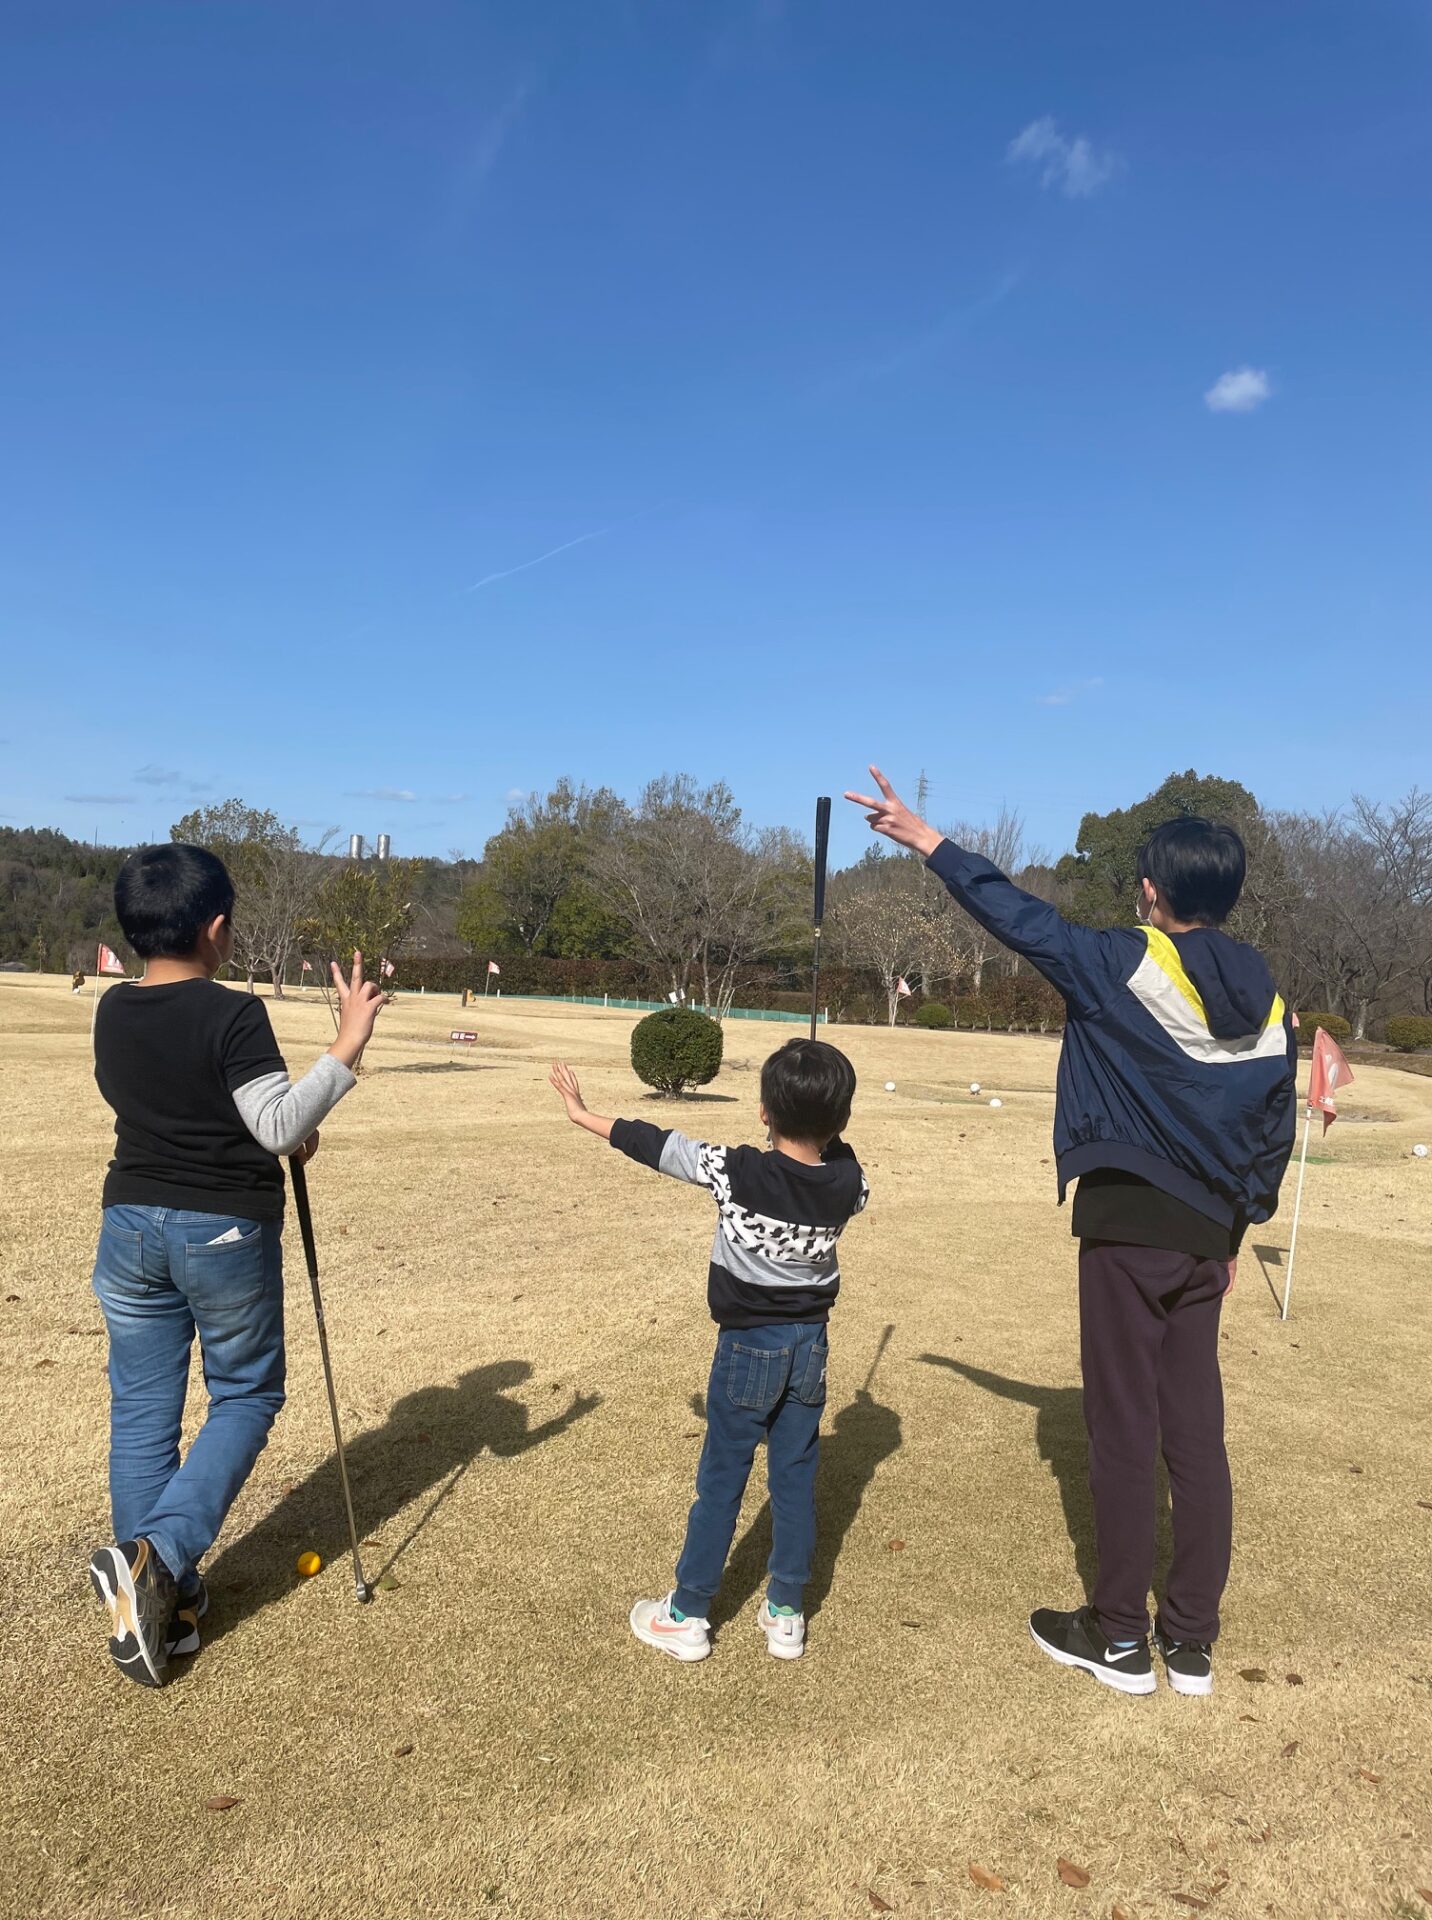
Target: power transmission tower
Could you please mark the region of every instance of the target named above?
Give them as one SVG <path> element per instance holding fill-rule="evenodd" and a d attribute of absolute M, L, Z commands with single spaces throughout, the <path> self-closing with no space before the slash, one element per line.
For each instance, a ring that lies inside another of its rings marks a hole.
<path fill-rule="evenodd" d="M 929 782 L 927 774 L 923 768 L 918 776 L 916 795 L 916 813 L 922 819 L 928 818 Z"/>

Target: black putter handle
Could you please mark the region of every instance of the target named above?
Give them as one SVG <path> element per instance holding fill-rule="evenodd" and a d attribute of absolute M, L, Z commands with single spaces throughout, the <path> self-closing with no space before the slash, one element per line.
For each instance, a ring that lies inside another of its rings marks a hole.
<path fill-rule="evenodd" d="M 822 924 L 824 911 L 829 830 L 831 811 L 831 797 L 818 797 L 816 805 L 814 906 L 814 923 L 817 928 Z"/>
<path fill-rule="evenodd" d="M 308 1274 L 313 1281 L 318 1277 L 317 1255 L 304 1165 L 301 1155 L 295 1154 L 289 1159 L 290 1177 Z"/>

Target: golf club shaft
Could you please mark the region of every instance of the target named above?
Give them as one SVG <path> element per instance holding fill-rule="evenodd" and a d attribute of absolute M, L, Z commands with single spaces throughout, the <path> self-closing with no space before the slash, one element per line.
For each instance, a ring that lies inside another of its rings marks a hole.
<path fill-rule="evenodd" d="M 363 1603 L 370 1598 L 370 1591 L 363 1572 L 328 1344 L 319 1280 L 317 1256 L 303 1157 L 296 1154 L 290 1157 L 290 1176 L 309 1279 L 333 1430 L 358 1600 Z"/>
<path fill-rule="evenodd" d="M 818 797 L 816 808 L 814 881 L 814 934 L 810 1039 L 816 1039 L 819 1011 L 819 980 L 822 926 L 824 912 L 831 801 L 829 797 Z"/>

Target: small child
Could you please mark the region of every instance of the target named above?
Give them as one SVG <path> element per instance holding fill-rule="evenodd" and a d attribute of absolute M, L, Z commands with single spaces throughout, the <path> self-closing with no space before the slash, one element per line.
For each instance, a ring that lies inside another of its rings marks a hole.
<path fill-rule="evenodd" d="M 215 976 L 232 956 L 234 888 L 224 864 L 207 849 L 173 843 L 140 849 L 127 859 L 115 884 L 115 905 L 126 940 L 147 963 L 143 980 L 111 989 L 97 1009 L 94 1068 L 100 1091 L 115 1113 L 116 1148 L 104 1185 L 102 1227 L 92 1283 L 108 1328 L 111 1399 L 110 1491 L 115 1542 L 93 1554 L 91 1584 L 110 1612 L 110 1656 L 127 1678 L 160 1686 L 171 1658 L 196 1652 L 207 1596 L 197 1568 L 254 1465 L 285 1396 L 281 1238 L 285 1185 L 278 1155 L 317 1151 L 317 1124 L 355 1084 L 354 1070 L 385 999 L 354 957 L 351 981 L 332 967 L 342 1011 L 334 1043 L 302 1081 L 292 1087 L 262 1000 L 217 986 Z M 180 1465 L 181 1425 L 196 1330 L 209 1398 L 208 1416 Z"/>
<path fill-rule="evenodd" d="M 644 1166 L 709 1189 L 718 1204 L 718 1224 L 708 1275 L 708 1305 L 720 1329 L 707 1392 L 706 1434 L 675 1588 L 662 1600 L 639 1600 L 629 1618 L 638 1639 L 683 1662 L 702 1661 L 711 1651 L 708 1611 L 720 1584 L 757 1446 L 765 1438 L 773 1536 L 768 1591 L 756 1618 L 772 1656 L 793 1661 L 805 1651 L 804 1587 L 809 1579 L 816 1534 L 815 1483 L 828 1354 L 826 1323 L 840 1284 L 836 1247 L 844 1225 L 868 1203 L 868 1186 L 853 1152 L 839 1137 L 848 1122 L 857 1079 L 848 1058 L 828 1043 L 794 1039 L 769 1057 L 762 1069 L 760 1115 L 771 1149 L 708 1145 L 645 1122 L 605 1118 L 588 1112 L 571 1067 L 556 1062 L 550 1077 L 572 1120 Z"/>

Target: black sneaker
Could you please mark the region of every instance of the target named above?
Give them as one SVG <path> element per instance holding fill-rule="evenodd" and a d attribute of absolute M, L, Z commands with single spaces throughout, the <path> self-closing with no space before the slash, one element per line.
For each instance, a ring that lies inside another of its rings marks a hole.
<path fill-rule="evenodd" d="M 146 1540 L 123 1542 L 100 1550 L 91 1558 L 90 1575 L 93 1588 L 109 1610 L 112 1631 L 109 1646 L 112 1659 L 125 1675 L 143 1686 L 161 1686 L 168 1661 L 167 1633 L 177 1602 L 177 1583 Z"/>
<path fill-rule="evenodd" d="M 200 1650 L 199 1622 L 207 1612 L 209 1603 L 206 1585 L 199 1579 L 192 1590 L 180 1594 L 167 1631 L 166 1648 L 170 1658 L 191 1656 Z"/>
<path fill-rule="evenodd" d="M 1111 1644 L 1091 1604 L 1070 1613 L 1040 1608 L 1029 1617 L 1030 1632 L 1036 1644 L 1057 1663 L 1089 1671 L 1100 1683 L 1128 1694 L 1148 1694 L 1157 1687 L 1146 1637 L 1125 1648 Z"/>
<path fill-rule="evenodd" d="M 1206 1696 L 1213 1691 L 1211 1644 L 1192 1641 L 1181 1641 L 1171 1636 L 1160 1621 L 1156 1621 L 1153 1638 L 1155 1647 L 1164 1663 L 1168 1681 L 1173 1690 L 1183 1695 Z"/>

